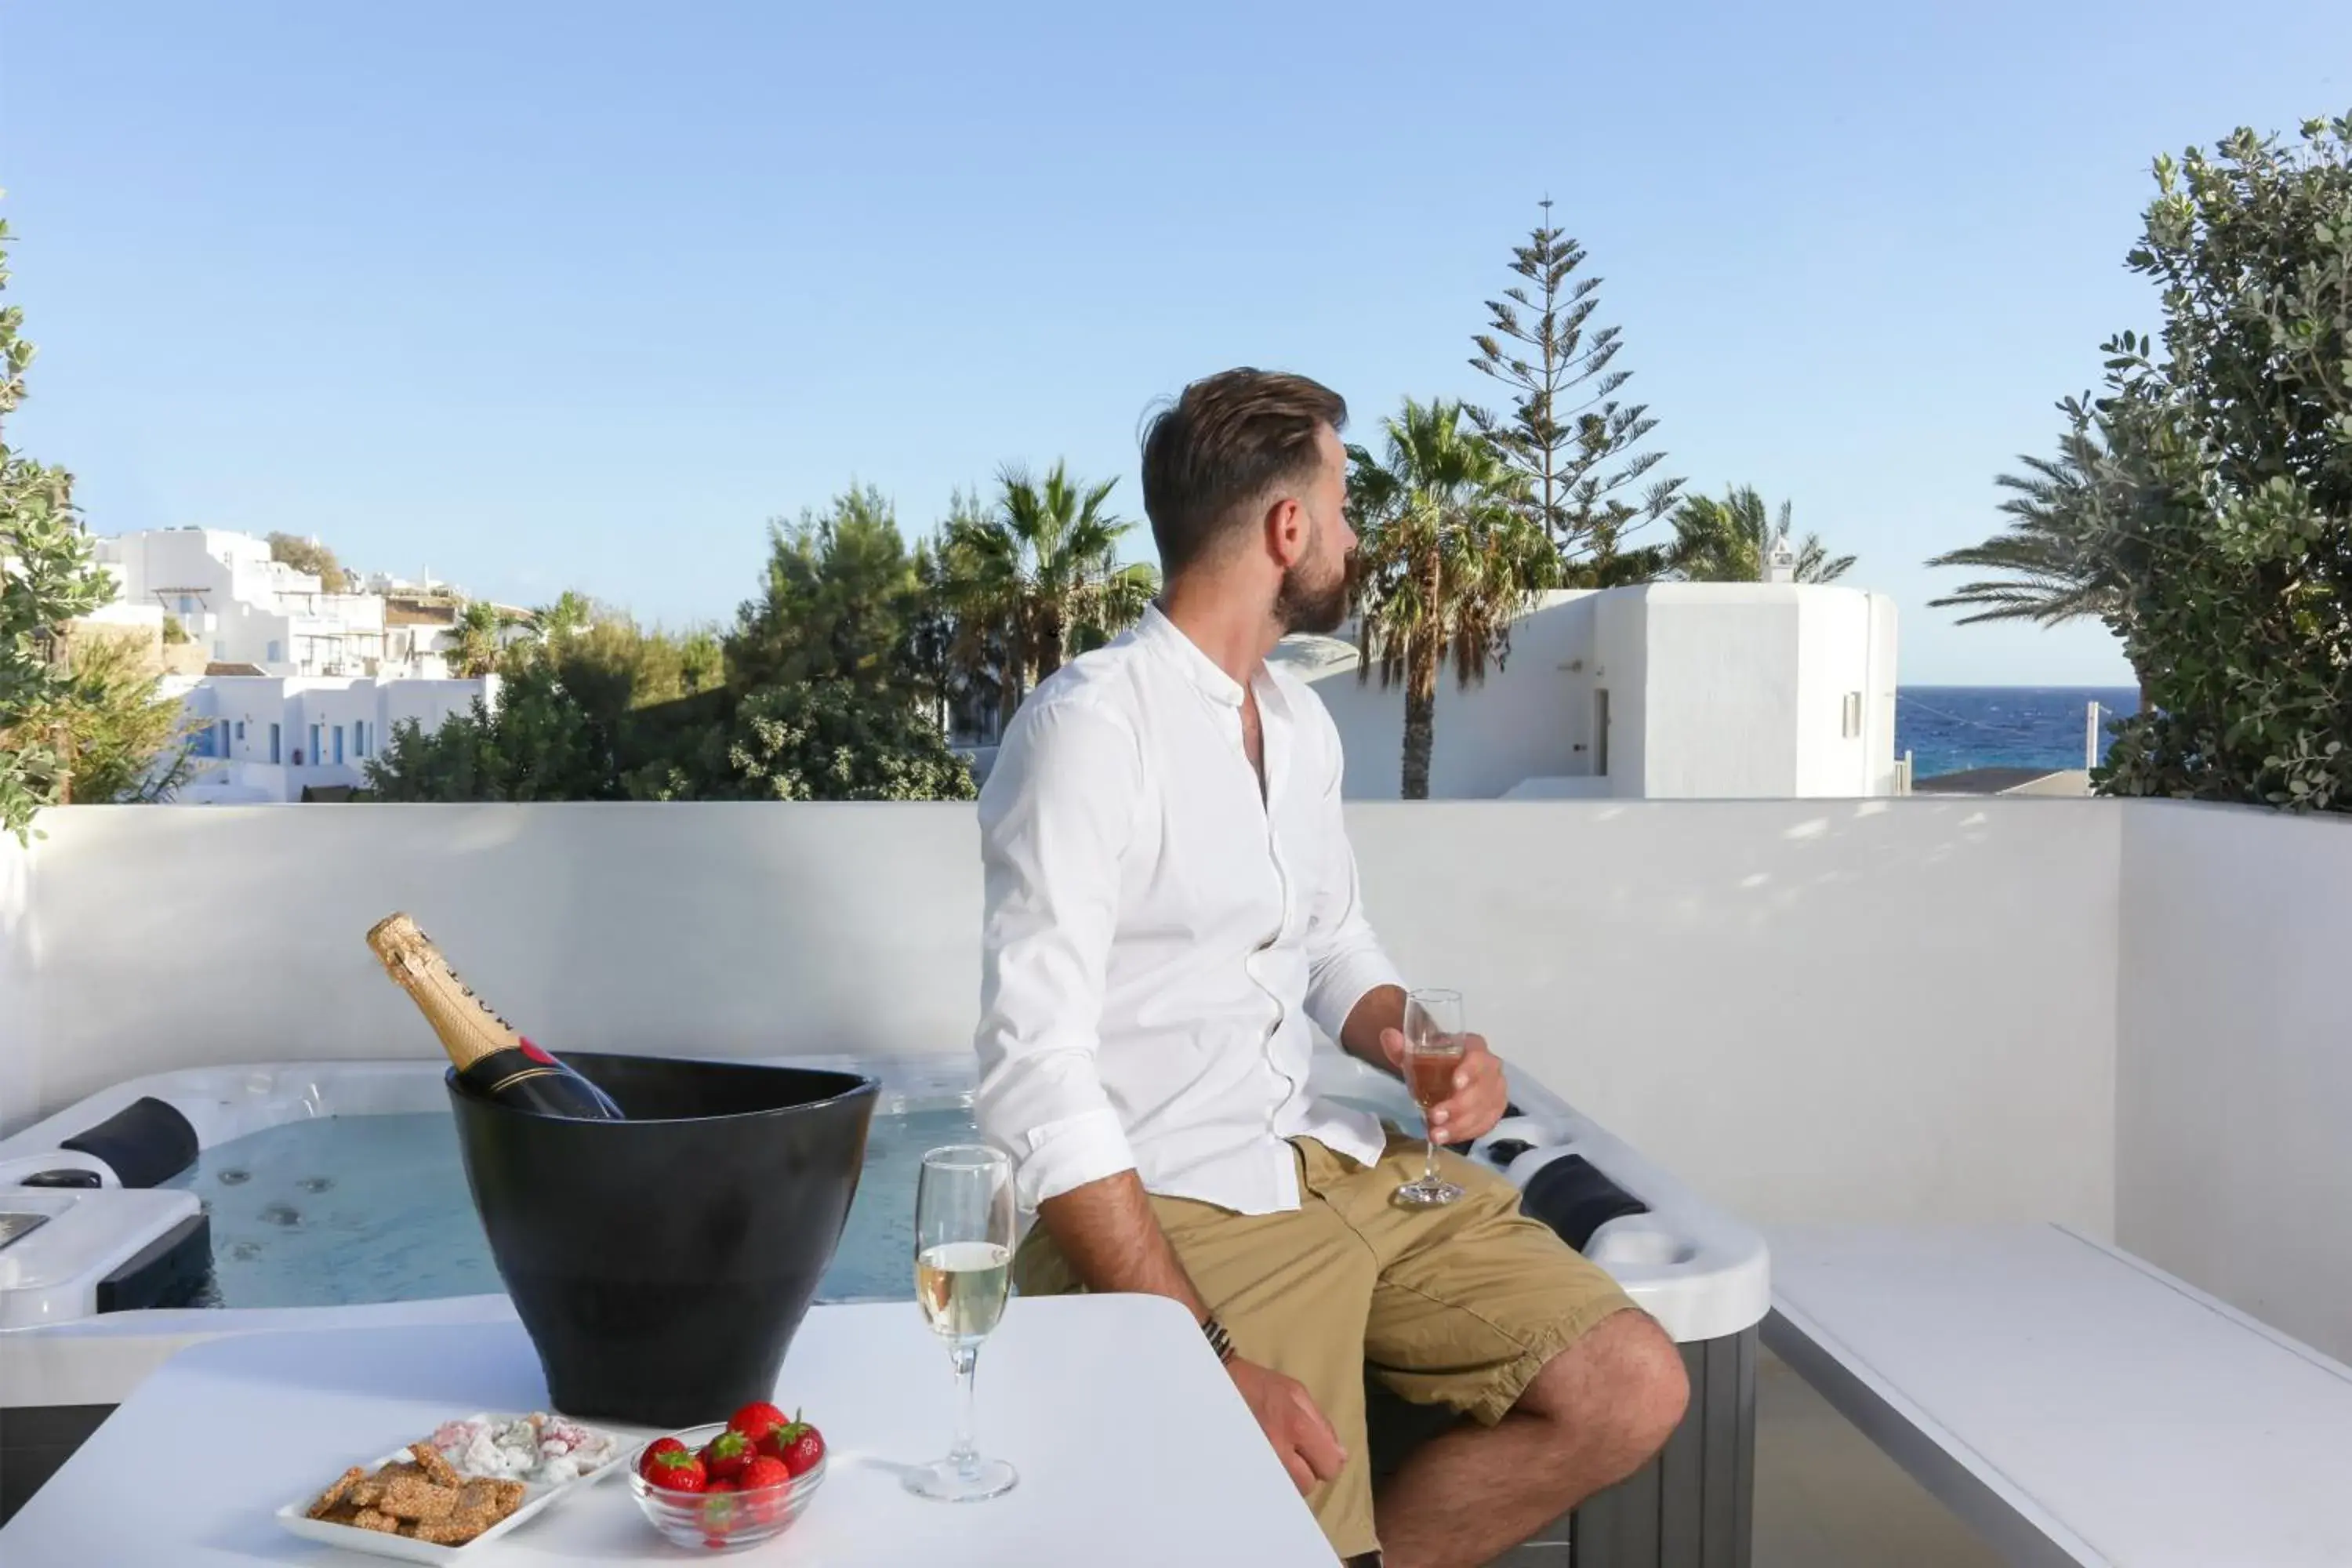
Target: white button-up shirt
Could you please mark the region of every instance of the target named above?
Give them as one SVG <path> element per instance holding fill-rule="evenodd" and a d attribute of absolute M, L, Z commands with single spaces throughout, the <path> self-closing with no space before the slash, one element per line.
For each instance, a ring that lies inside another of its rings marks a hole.
<path fill-rule="evenodd" d="M 1379 1121 L 1309 1095 L 1310 1019 L 1334 1040 L 1365 993 L 1399 979 L 1363 916 L 1341 813 L 1342 754 L 1336 728 L 1314 692 L 1289 673 L 1262 665 L 1254 681 L 1263 731 L 1264 795 L 1243 746 L 1243 689 L 1155 608 L 1131 632 L 1063 668 L 1029 697 L 1008 731 L 980 802 L 985 881 L 978 1117 L 983 1135 L 1013 1153 L 1024 1207 L 1132 1167 L 1149 1191 L 1255 1215 L 1296 1208 L 1299 1194 L 1288 1138 L 1306 1136 L 1369 1163 L 1383 1146 Z"/>

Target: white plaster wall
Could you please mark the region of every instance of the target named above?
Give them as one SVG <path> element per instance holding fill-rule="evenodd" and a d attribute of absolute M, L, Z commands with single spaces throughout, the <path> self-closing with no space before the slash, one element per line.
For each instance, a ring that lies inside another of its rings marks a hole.
<path fill-rule="evenodd" d="M 395 724 L 413 718 L 426 731 L 436 730 L 452 713 L 468 712 L 475 696 L 488 694 L 494 703 L 499 679 L 375 679 L 368 678 L 300 678 L 202 677 L 178 694 L 189 715 L 230 722 L 228 768 L 205 767 L 200 780 L 175 798 L 187 803 L 210 801 L 225 787 L 233 791 L 262 790 L 272 800 L 298 800 L 305 785 L 361 785 L 366 763 L 388 743 Z M 273 721 L 282 725 L 278 763 L 271 763 L 268 728 Z M 333 763 L 333 729 L 340 724 L 345 731 L 344 763 Z M 315 757 L 310 750 L 310 725 L 320 725 L 320 746 Z M 369 725 L 368 751 L 359 751 L 356 725 Z M 236 739 L 234 724 L 243 720 L 246 734 Z M 292 761 L 298 749 L 304 753 L 299 768 Z"/>
<path fill-rule="evenodd" d="M 0 834 L 0 1134 L 30 1122 L 44 1111 L 39 1088 L 42 1074 L 37 1029 L 37 998 L 33 974 L 31 912 L 33 855 L 11 835 Z"/>
<path fill-rule="evenodd" d="M 1601 777 L 1583 775 L 1566 776 L 1538 776 L 1523 780 L 1499 798 L 1509 800 L 1602 799 L 1611 797 L 1610 781 Z"/>
<path fill-rule="evenodd" d="M 170 804 L 178 806 L 214 805 L 225 804 L 283 803 L 299 799 L 299 786 L 292 768 L 263 763 L 234 762 L 227 763 L 199 762 L 188 779 L 173 795 Z"/>
<path fill-rule="evenodd" d="M 385 600 L 382 595 L 364 594 L 331 595 L 322 593 L 316 601 L 319 618 L 348 632 L 379 634 L 385 630 Z"/>
<path fill-rule="evenodd" d="M 125 536 L 110 542 L 122 568 L 122 587 L 125 597 L 133 602 L 154 602 L 152 595 L 165 587 L 218 587 L 211 608 L 215 611 L 223 607 L 216 600 L 226 590 L 227 574 L 205 551 L 202 531 L 175 530 L 145 532 Z M 176 601 L 165 604 L 164 607 L 177 614 Z"/>
<path fill-rule="evenodd" d="M 383 600 L 373 595 L 325 595 L 320 579 L 270 560 L 267 541 L 217 530 L 161 530 L 105 541 L 109 558 L 119 562 L 125 597 L 152 605 L 157 589 L 203 588 L 203 608 L 182 617 L 191 634 L 215 659 L 269 666 L 274 673 L 293 674 L 306 653 L 322 658 L 330 656 L 332 645 L 310 638 L 342 637 L 344 657 L 355 658 L 377 653 L 383 626 Z M 163 605 L 177 615 L 176 598 Z"/>
<path fill-rule="evenodd" d="M 1809 797 L 1858 797 L 1869 795 L 1868 733 L 1864 723 L 1851 738 L 1844 733 L 1845 699 L 1850 692 L 1862 698 L 1857 720 L 1867 720 L 1872 635 L 1868 595 L 1857 592 L 1826 589 L 1804 595 L 1798 603 L 1797 694 L 1795 795 Z"/>
<path fill-rule="evenodd" d="M 2106 1235 L 2113 1226 L 2115 884 L 2120 814 L 2106 802 L 1647 802 L 1364 805 L 1351 817 L 1371 915 L 1412 977 L 1464 989 L 1471 1021 L 1510 1058 L 1703 1191 L 1758 1222 L 1947 1222 L 2063 1219 Z"/>
<path fill-rule="evenodd" d="M 2145 802 L 2134 805 L 2125 826 L 2118 981 L 2118 1234 L 2123 1246 L 2339 1359 L 2352 1357 L 2352 819 L 2297 818 L 2251 809 Z"/>
<path fill-rule="evenodd" d="M 160 635 L 164 622 L 165 613 L 162 607 L 151 602 L 142 605 L 121 601 L 119 595 L 119 568 L 109 568 L 118 578 L 118 599 L 76 620 L 75 626 L 98 626 L 112 628 L 135 627 Z"/>
<path fill-rule="evenodd" d="M 324 715 L 313 710 L 305 694 L 296 693 L 288 703 L 288 764 L 302 771 L 316 770 L 329 766 L 326 759 L 331 757 L 331 735 Z"/>
<path fill-rule="evenodd" d="M 44 893 L 28 924 L 40 967 L 33 1043 L 36 1108 L 56 1109 L 105 1083 L 166 1068 L 255 1060 L 432 1054 L 432 1036 L 362 944 L 366 927 L 395 908 L 410 910 L 496 1006 L 550 1047 L 761 1055 L 790 1051 L 968 1050 L 977 994 L 980 868 L 971 807 L 744 804 L 679 805 L 76 807 L 47 814 L 34 868 Z"/>
<path fill-rule="evenodd" d="M 1437 700 L 1430 790 L 1433 799 L 1501 799 L 1527 779 L 1599 779 L 1596 691 L 1607 690 L 1612 710 L 1608 784 L 1518 792 L 1665 798 L 1863 797 L 1891 793 L 1895 645 L 1892 602 L 1852 589 L 1753 584 L 1660 584 L 1636 588 L 1554 594 L 1516 625 L 1508 663 L 1467 689 L 1444 674 Z M 1359 679 L 1353 643 L 1305 637 L 1286 642 L 1275 656 L 1315 687 L 1338 725 L 1349 760 L 1344 789 L 1349 800 L 1395 800 L 1401 792 L 1402 688 Z M 1843 693 L 1865 692 L 1864 733 L 1843 735 Z"/>
<path fill-rule="evenodd" d="M 1636 799 L 1644 793 L 1647 769 L 1647 737 L 1648 605 L 1645 595 L 1613 591 L 1596 597 L 1592 689 L 1609 692 L 1610 707 L 1606 795 Z M 1593 769 L 1601 767 L 1598 736 L 1593 740 Z"/>
<path fill-rule="evenodd" d="M 1890 595 L 1875 593 L 1869 595 L 1871 653 L 1868 727 L 1871 769 L 1869 794 L 1883 796 L 1894 794 L 1896 769 L 1895 744 L 1898 679 L 1898 624 L 1896 605 Z"/>
<path fill-rule="evenodd" d="M 496 675 L 481 679 L 402 679 L 377 683 L 378 700 L 373 717 L 380 721 L 387 742 L 395 725 L 413 719 L 427 733 L 438 728 L 449 716 L 470 713 L 474 699 L 480 697 L 495 709 L 500 679 Z"/>
<path fill-rule="evenodd" d="M 1587 773 L 1590 769 L 1591 594 L 1557 594 L 1515 625 L 1508 660 L 1476 685 L 1460 687 L 1450 668 L 1442 672 L 1435 707 L 1431 785 L 1433 798 L 1496 798 L 1525 777 Z M 1292 640 L 1279 647 L 1276 657 L 1312 685 L 1339 730 L 1348 761 L 1342 791 L 1349 799 L 1396 800 L 1401 795 L 1403 696 L 1401 683 L 1383 688 L 1376 672 L 1360 680 L 1353 645 L 1316 637 Z M 1564 668 L 1582 660 L 1582 671 Z"/>
<path fill-rule="evenodd" d="M 150 531 L 110 542 L 122 566 L 123 591 L 128 601 L 160 605 L 170 613 L 180 615 L 175 589 L 202 590 L 194 609 L 181 617 L 190 635 L 215 659 L 266 663 L 269 640 L 278 640 L 281 658 L 291 657 L 287 618 L 274 612 L 266 542 L 218 531 L 187 529 Z"/>
<path fill-rule="evenodd" d="M 1647 605 L 1643 793 L 1651 798 L 1788 797 L 1801 794 L 1798 761 L 1801 719 L 1801 609 L 1794 591 L 1770 585 L 1674 584 L 1639 589 Z"/>
<path fill-rule="evenodd" d="M 299 572 L 288 563 L 274 562 L 267 539 L 221 530 L 209 533 L 207 548 L 228 566 L 237 597 L 261 606 L 291 613 L 305 606 L 324 586 L 318 574 Z M 291 603 L 279 603 L 279 595 L 294 595 Z"/>
<path fill-rule="evenodd" d="M 307 745 L 308 724 L 315 722 L 322 726 L 321 751 L 313 762 L 333 773 L 349 773 L 350 779 L 338 778 L 333 781 L 357 783 L 365 758 L 357 749 L 356 725 L 369 721 L 388 731 L 380 716 L 383 705 L 383 695 L 375 681 L 365 679 L 322 678 L 297 682 L 297 704 L 303 721 Z M 343 762 L 335 763 L 334 731 L 339 728 L 343 731 Z"/>
<path fill-rule="evenodd" d="M 296 797 L 302 784 L 357 784 L 363 782 L 364 763 L 388 745 L 396 725 L 412 719 L 429 733 L 452 714 L 469 712 L 475 697 L 487 695 L 494 703 L 497 679 L 393 679 L 301 677 L 284 682 L 285 757 L 290 767 L 295 748 L 305 753 L 293 784 Z M 266 732 L 247 728 L 253 760 L 267 761 Z M 363 721 L 370 727 L 369 750 L 364 756 L 357 748 L 356 725 Z M 339 726 L 344 730 L 343 763 L 336 764 L 333 731 Z M 321 731 L 314 754 L 310 731 L 314 723 Z"/>
<path fill-rule="evenodd" d="M 1503 802 L 1357 805 L 1349 814 L 1372 916 L 1412 975 L 1465 988 L 1473 1021 L 1509 1057 L 1716 1198 L 1759 1221 L 2065 1219 L 2104 1232 L 2112 1225 L 2116 812 L 2111 802 Z M 968 805 L 614 805 L 524 806 L 88 807 L 48 814 L 29 926 L 39 981 L 29 1043 L 34 1101 L 15 1125 L 115 1080 L 166 1068 L 273 1059 L 431 1054 L 430 1035 L 362 946 L 366 926 L 394 908 L 411 910 L 494 1005 L 551 1047 L 736 1053 L 967 1050 L 977 997 L 979 866 Z"/>
<path fill-rule="evenodd" d="M 206 677 L 183 700 L 190 712 L 202 712 L 231 721 L 231 761 L 267 763 L 268 760 L 268 727 L 271 722 L 284 722 L 286 682 L 276 678 Z M 237 721 L 245 721 L 246 734 L 241 742 L 235 738 L 234 725 Z"/>
<path fill-rule="evenodd" d="M 241 599 L 231 602 L 213 621 L 211 632 L 213 658 L 225 661 L 248 663 L 266 668 L 275 675 L 291 673 L 298 666 L 294 618 Z"/>
<path fill-rule="evenodd" d="M 207 679 L 198 678 L 184 689 L 174 690 L 173 682 L 183 678 L 166 677 L 158 690 L 163 695 L 178 697 L 186 714 L 207 722 L 219 715 L 220 695 L 215 683 Z"/>

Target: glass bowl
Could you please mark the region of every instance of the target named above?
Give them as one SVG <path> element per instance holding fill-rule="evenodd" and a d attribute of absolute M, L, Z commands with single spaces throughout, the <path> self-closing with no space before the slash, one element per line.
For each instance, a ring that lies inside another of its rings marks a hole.
<path fill-rule="evenodd" d="M 667 1490 L 647 1481 L 640 1471 L 645 1447 L 629 1456 L 627 1476 L 631 1493 L 646 1520 L 667 1540 L 683 1547 L 729 1551 L 752 1545 L 781 1534 L 803 1511 L 824 1479 L 826 1460 L 788 1481 L 760 1489 L 717 1493 L 689 1493 Z M 727 1428 L 722 1422 L 671 1434 L 689 1449 L 698 1450 Z"/>

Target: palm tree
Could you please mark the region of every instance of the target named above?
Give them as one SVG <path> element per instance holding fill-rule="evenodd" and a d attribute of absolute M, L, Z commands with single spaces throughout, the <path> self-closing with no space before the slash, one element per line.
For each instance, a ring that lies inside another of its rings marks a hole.
<path fill-rule="evenodd" d="M 1688 582 L 1759 582 L 1765 580 L 1767 564 L 1774 552 L 1790 541 L 1792 506 L 1784 500 L 1775 520 L 1759 492 L 1752 485 L 1729 489 L 1722 500 L 1698 496 L 1685 498 L 1672 515 L 1676 539 L 1666 549 L 1666 566 L 1673 575 Z M 1809 533 L 1795 550 L 1794 581 L 1801 584 L 1827 584 L 1838 580 L 1856 563 L 1853 554 L 1832 557 L 1817 534 Z"/>
<path fill-rule="evenodd" d="M 1149 564 L 1121 564 L 1118 547 L 1134 526 L 1108 511 L 1105 504 L 1116 480 L 1089 485 L 1073 478 L 1059 461 L 1041 479 L 1014 466 L 1002 471 L 997 502 L 984 511 L 967 507 L 950 515 L 939 548 L 938 579 L 955 625 L 950 658 L 968 674 L 1002 664 L 995 673 L 1013 707 L 1027 689 L 1053 675 L 1067 657 L 1099 645 L 1139 618 L 1159 590 L 1158 573 Z"/>
<path fill-rule="evenodd" d="M 1563 563 L 1560 587 L 1595 589 L 1643 584 L 1671 578 L 1674 573 L 1674 542 L 1668 542 L 1627 548 L 1617 548 L 1604 554 L 1584 554 Z"/>
<path fill-rule="evenodd" d="M 1407 398 L 1400 414 L 1384 421 L 1386 461 L 1378 461 L 1362 447 L 1350 447 L 1349 510 L 1358 535 L 1360 674 L 1378 668 L 1383 685 L 1401 678 L 1405 687 L 1402 794 L 1408 799 L 1427 799 L 1439 668 L 1451 658 L 1460 686 L 1482 679 L 1490 658 L 1499 668 L 1507 656 L 1510 624 L 1533 605 L 1537 593 L 1559 582 L 1560 558 L 1544 526 L 1525 508 L 1522 486 L 1491 442 L 1467 426 L 1461 403 L 1435 400 L 1424 405 Z"/>
<path fill-rule="evenodd" d="M 2109 453 L 2086 419 L 2079 419 L 2061 441 L 2056 458 L 2022 458 L 2027 475 L 1999 475 L 1995 483 L 2011 493 L 1998 509 L 2012 519 L 2002 531 L 1980 543 L 1935 556 L 1927 564 L 1997 574 L 1963 584 L 1951 594 L 1929 601 L 1930 606 L 1970 609 L 1958 624 L 2028 621 L 2045 627 L 2094 617 L 2122 633 L 2130 611 L 2127 584 L 2112 544 L 2113 531 L 2108 521 L 2114 479 Z M 2138 671 L 2141 711 L 2149 710 L 2147 675 Z"/>
<path fill-rule="evenodd" d="M 456 622 L 452 661 L 462 678 L 481 678 L 493 672 L 497 668 L 502 649 L 501 633 L 512 623 L 488 601 L 476 600 L 467 604 Z"/>
<path fill-rule="evenodd" d="M 552 605 L 537 607 L 530 612 L 530 624 L 538 636 L 549 641 L 554 641 L 584 629 L 595 619 L 595 605 L 584 595 L 573 590 L 565 590 Z"/>

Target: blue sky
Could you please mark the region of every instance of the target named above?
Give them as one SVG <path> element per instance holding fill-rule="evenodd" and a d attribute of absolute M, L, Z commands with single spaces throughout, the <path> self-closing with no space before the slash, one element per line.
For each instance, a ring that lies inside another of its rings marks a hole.
<path fill-rule="evenodd" d="M 1241 362 L 1305 370 L 1347 395 L 1361 434 L 1403 395 L 1480 395 L 1466 345 L 1543 194 L 1586 247 L 1673 471 L 1708 489 L 1750 481 L 1861 563 L 1852 580 L 1897 596 L 1906 682 L 2121 682 L 2125 669 L 2105 632 L 1961 629 L 1925 605 L 1948 580 L 1919 563 L 1995 526 L 1993 476 L 2055 436 L 2054 400 L 2095 383 L 2103 336 L 2154 321 L 2151 292 L 2123 270 L 2156 152 L 2352 108 L 2352 5 L 2277 0 L 2257 26 L 2182 0 L 1516 7 L 1193 5 L 336 5 L 222 3 L 15 5 L 0 22 L 0 163 L 19 303 L 42 353 L 14 440 L 73 469 L 100 531 L 191 523 L 320 534 L 353 563 L 453 578 L 478 593 L 532 604 L 574 585 L 667 623 L 727 616 L 754 584 L 766 520 L 872 480 L 917 530 L 1005 461 L 1070 458 L 1139 517 L 1134 435 L 1148 404 L 1197 374 Z"/>

